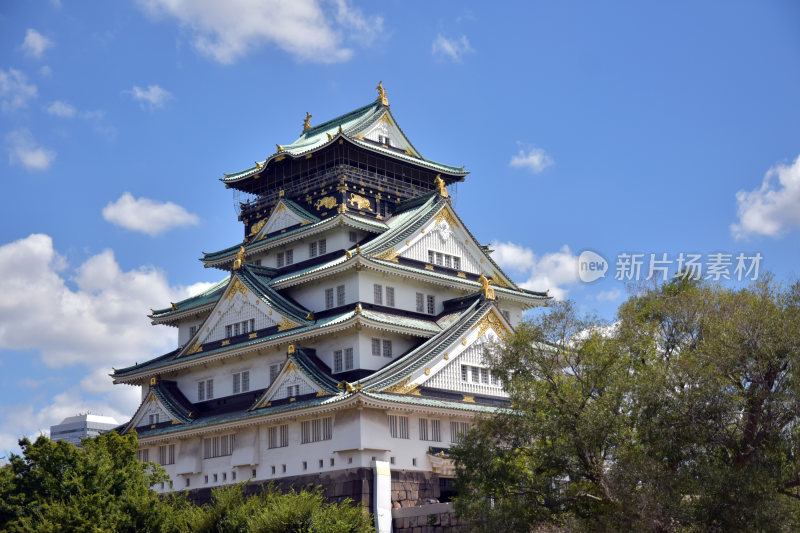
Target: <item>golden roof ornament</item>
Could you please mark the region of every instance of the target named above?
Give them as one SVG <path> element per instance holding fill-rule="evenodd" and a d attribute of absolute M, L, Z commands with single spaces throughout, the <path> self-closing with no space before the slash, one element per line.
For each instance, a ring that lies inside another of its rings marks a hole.
<path fill-rule="evenodd" d="M 313 116 L 311 114 L 307 112 L 306 117 L 304 121 L 303 128 L 303 132 L 307 131 L 311 129 L 310 120 Z"/>
<path fill-rule="evenodd" d="M 169 302 L 171 303 L 171 309 L 173 310 L 177 310 L 178 308 L 177 304 L 173 302 Z"/>
<path fill-rule="evenodd" d="M 257 161 L 255 161 L 255 164 L 258 169 L 261 169 L 263 166 L 263 164 Z"/>
<path fill-rule="evenodd" d="M 376 89 L 379 93 L 377 100 L 380 100 L 381 104 L 385 106 L 389 106 L 388 100 L 386 96 L 386 91 L 382 85 L 382 81 L 379 81 L 379 83 Z"/>
<path fill-rule="evenodd" d="M 494 300 L 495 296 L 494 289 L 490 285 L 492 282 L 492 280 L 488 278 L 482 273 L 478 281 L 482 284 L 481 289 L 484 293 L 485 298 L 489 300 Z"/>
<path fill-rule="evenodd" d="M 436 186 L 439 191 L 441 197 L 449 198 L 448 191 L 447 193 L 446 185 L 440 174 L 437 175 L 434 181 L 434 185 Z"/>
<path fill-rule="evenodd" d="M 279 152 L 283 152 L 284 150 L 283 146 L 278 144 L 276 144 L 276 151 Z"/>
<path fill-rule="evenodd" d="M 237 270 L 241 268 L 243 261 L 245 251 L 245 247 L 240 245 L 240 249 L 237 253 L 233 263 L 233 270 Z"/>
<path fill-rule="evenodd" d="M 294 354 L 295 352 L 295 345 L 293 344 L 289 344 L 287 349 L 287 353 L 290 354 Z"/>

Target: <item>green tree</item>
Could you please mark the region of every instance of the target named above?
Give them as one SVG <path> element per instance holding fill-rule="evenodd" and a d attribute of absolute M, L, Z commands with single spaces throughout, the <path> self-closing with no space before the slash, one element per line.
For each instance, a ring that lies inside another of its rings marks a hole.
<path fill-rule="evenodd" d="M 565 529 L 663 531 L 789 531 L 797 528 L 800 477 L 798 388 L 800 384 L 800 284 L 785 289 L 766 281 L 741 291 L 678 279 L 633 297 L 623 304 L 613 325 L 578 316 L 572 303 L 556 304 L 549 312 L 522 326 L 507 341 L 487 354 L 493 369 L 503 375 L 514 408 L 501 416 L 482 419 L 453 453 L 458 470 L 458 511 L 486 530 L 506 529 L 520 531 L 546 526 Z"/>

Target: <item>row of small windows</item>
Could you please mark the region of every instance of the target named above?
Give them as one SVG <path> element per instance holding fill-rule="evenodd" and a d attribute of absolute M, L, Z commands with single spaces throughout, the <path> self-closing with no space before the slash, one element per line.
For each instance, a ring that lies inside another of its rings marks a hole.
<path fill-rule="evenodd" d="M 395 307 L 395 291 L 394 287 L 385 286 L 385 300 L 384 297 L 384 287 L 379 284 L 374 284 L 374 303 L 378 305 L 384 305 L 384 300 L 386 306 L 391 307 Z"/>
<path fill-rule="evenodd" d="M 250 382 L 249 371 L 241 371 L 233 374 L 233 394 L 237 394 L 242 392 L 246 392 L 250 390 Z"/>
<path fill-rule="evenodd" d="M 493 372 L 487 368 L 465 365 L 461 365 L 461 381 L 498 386 L 501 385 L 499 377 Z"/>
<path fill-rule="evenodd" d="M 392 358 L 392 340 L 373 338 L 371 339 L 372 351 L 372 355 L 377 356 L 383 355 L 385 357 Z"/>
<path fill-rule="evenodd" d="M 441 421 L 437 419 L 420 418 L 418 421 L 419 425 L 419 439 L 424 441 L 441 442 Z M 397 415 L 388 415 L 389 434 L 392 438 L 409 439 L 409 417 Z M 461 442 L 461 437 L 469 431 L 469 425 L 467 422 L 450 422 L 451 438 L 451 442 L 456 443 Z"/>
<path fill-rule="evenodd" d="M 214 398 L 214 379 L 209 379 L 205 380 L 198 381 L 198 401 L 202 401 L 209 400 Z"/>
<path fill-rule="evenodd" d="M 270 449 L 284 447 L 288 447 L 288 431 L 289 427 L 287 423 L 282 425 L 270 427 L 268 429 L 268 445 Z"/>
<path fill-rule="evenodd" d="M 334 288 L 329 288 L 325 290 L 325 305 L 326 309 L 330 309 L 336 306 L 340 306 L 344 305 L 345 301 L 345 285 L 340 285 Z M 335 306 L 334 303 L 334 289 L 335 291 L 335 302 Z"/>
<path fill-rule="evenodd" d="M 309 243 L 309 256 L 312 258 L 326 254 L 326 239 L 321 239 L 321 240 Z"/>
<path fill-rule="evenodd" d="M 278 252 L 276 255 L 276 264 L 278 268 L 279 268 L 293 264 L 293 249 L 290 249 L 283 252 Z"/>
<path fill-rule="evenodd" d="M 332 439 L 332 431 L 333 421 L 332 417 L 325 417 L 301 422 L 301 443 L 307 443 L 323 441 Z"/>
<path fill-rule="evenodd" d="M 460 270 L 461 268 L 461 259 L 457 256 L 453 256 L 439 252 L 428 250 L 428 263 Z"/>
<path fill-rule="evenodd" d="M 427 295 L 418 292 L 416 295 L 416 308 L 417 312 L 431 314 L 429 315 L 434 315 L 436 310 L 436 303 L 434 295 Z"/>
<path fill-rule="evenodd" d="M 334 367 L 333 371 L 336 373 L 346 370 L 350 370 L 354 368 L 354 359 L 353 348 L 346 348 L 342 350 L 335 350 L 333 359 Z"/>
<path fill-rule="evenodd" d="M 203 458 L 206 459 L 232 455 L 235 447 L 235 434 L 229 434 L 225 435 L 203 438 Z"/>
<path fill-rule="evenodd" d="M 251 319 L 240 322 L 233 323 L 225 326 L 226 330 L 226 337 L 231 338 L 229 337 L 236 336 L 241 334 L 252 333 L 255 329 L 255 319 Z"/>
<path fill-rule="evenodd" d="M 175 463 L 175 444 L 171 444 L 167 445 L 162 445 L 158 447 L 158 463 L 161 465 L 170 465 Z M 149 462 L 149 449 L 145 448 L 137 450 L 137 459 L 141 462 Z"/>

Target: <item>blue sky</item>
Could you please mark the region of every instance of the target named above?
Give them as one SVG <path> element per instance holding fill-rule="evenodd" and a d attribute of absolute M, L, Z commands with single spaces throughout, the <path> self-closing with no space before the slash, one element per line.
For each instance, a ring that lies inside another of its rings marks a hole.
<path fill-rule="evenodd" d="M 307 110 L 316 124 L 374 100 L 377 81 L 383 80 L 395 116 L 423 156 L 472 171 L 456 193 L 456 209 L 479 240 L 493 244 L 496 259 L 524 286 L 575 299 L 582 309 L 610 318 L 626 295 L 626 282 L 614 279 L 618 253 L 643 254 L 643 276 L 651 253 L 674 262 L 680 254 L 728 254 L 749 257 L 761 254 L 760 267 L 785 282 L 797 279 L 800 237 L 800 6 L 797 2 L 508 2 L 358 3 L 341 0 L 270 1 L 146 0 L 127 2 L 5 1 L 0 8 L 0 177 L 4 187 L 0 234 L 0 457 L 24 434 L 34 435 L 66 416 L 88 410 L 123 418 L 135 409 L 139 392 L 127 386 L 110 386 L 109 370 L 164 353 L 176 343 L 175 329 L 150 326 L 145 314 L 223 277 L 195 259 L 241 240 L 231 194 L 217 180 L 224 173 L 243 169 L 298 137 Z M 599 253 L 610 265 L 605 278 L 583 284 L 577 275 L 577 256 L 586 249 Z"/>

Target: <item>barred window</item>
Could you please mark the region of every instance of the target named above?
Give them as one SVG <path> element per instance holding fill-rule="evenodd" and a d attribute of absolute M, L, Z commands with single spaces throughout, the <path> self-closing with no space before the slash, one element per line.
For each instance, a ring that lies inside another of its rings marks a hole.
<path fill-rule="evenodd" d="M 382 343 L 383 345 L 383 356 L 391 358 L 392 356 L 392 341 L 390 340 L 386 340 L 384 339 Z"/>
<path fill-rule="evenodd" d="M 436 419 L 431 419 L 431 429 L 430 440 L 438 442 L 441 441 L 440 420 Z"/>
<path fill-rule="evenodd" d="M 341 285 L 337 286 L 337 305 L 340 306 L 345 304 L 345 285 Z"/>
<path fill-rule="evenodd" d="M 460 270 L 461 268 L 461 261 L 459 257 L 453 257 L 453 268 L 457 270 Z"/>
<path fill-rule="evenodd" d="M 326 239 L 321 239 L 318 243 L 319 256 L 320 255 L 324 255 L 326 252 Z"/>
<path fill-rule="evenodd" d="M 159 422 L 159 414 L 157 413 L 155 414 L 150 414 L 149 417 L 149 424 L 151 425 L 158 424 Z"/>
<path fill-rule="evenodd" d="M 301 443 L 306 443 L 315 442 L 332 439 L 332 417 L 325 417 L 301 422 Z"/>
<path fill-rule="evenodd" d="M 224 456 L 228 456 L 232 454 L 235 446 L 235 434 L 229 434 L 225 435 L 205 438 L 203 440 L 203 458 L 206 459 Z"/>
<path fill-rule="evenodd" d="M 357 232 L 355 231 L 350 231 L 349 234 L 349 241 L 352 243 L 356 243 L 358 239 L 357 236 Z"/>
<path fill-rule="evenodd" d="M 270 384 L 274 382 L 278 375 L 280 369 L 280 365 L 278 364 L 274 364 L 270 366 Z"/>
<path fill-rule="evenodd" d="M 149 449 L 145 448 L 144 448 L 137 450 L 137 459 L 141 462 L 149 462 Z"/>
<path fill-rule="evenodd" d="M 229 338 L 233 336 L 232 331 L 232 325 L 226 325 L 225 328 L 226 334 L 226 338 Z"/>
<path fill-rule="evenodd" d="M 420 418 L 419 421 L 419 439 L 425 441 L 429 440 L 428 425 L 428 419 Z"/>
<path fill-rule="evenodd" d="M 427 313 L 432 315 L 435 314 L 435 297 L 432 295 L 428 295 L 427 298 Z"/>
<path fill-rule="evenodd" d="M 381 355 L 381 339 L 373 338 L 371 339 L 372 349 L 372 355 L 379 356 Z"/>
<path fill-rule="evenodd" d="M 450 422 L 451 430 L 451 442 L 455 443 L 459 443 L 465 434 L 469 431 L 469 427 L 468 423 L 464 422 Z"/>
<path fill-rule="evenodd" d="M 326 309 L 330 309 L 334 307 L 334 288 L 330 288 L 325 290 L 325 305 Z"/>
<path fill-rule="evenodd" d="M 287 395 L 288 397 L 292 397 L 299 396 L 300 387 L 299 384 L 297 385 L 288 385 L 287 388 Z"/>
<path fill-rule="evenodd" d="M 424 294 L 422 293 L 416 293 L 416 310 L 421 313 L 424 312 Z"/>
<path fill-rule="evenodd" d="M 201 401 L 213 399 L 214 396 L 213 391 L 213 379 L 209 379 L 207 380 L 202 380 L 198 382 L 198 401 Z"/>
<path fill-rule="evenodd" d="M 386 290 L 386 305 L 390 307 L 395 307 L 395 291 L 394 287 L 389 287 L 387 286 L 385 290 Z"/>
<path fill-rule="evenodd" d="M 175 444 L 171 444 L 167 445 L 163 445 L 159 446 L 159 464 L 164 465 L 170 465 L 175 463 Z"/>
<path fill-rule="evenodd" d="M 284 266 L 285 262 L 285 257 L 284 252 L 278 252 L 276 255 L 276 262 L 277 268 L 280 268 Z"/>
<path fill-rule="evenodd" d="M 190 329 L 190 337 L 195 337 L 193 336 L 197 333 L 198 327 L 199 326 L 191 326 Z"/>
<path fill-rule="evenodd" d="M 270 450 L 271 448 L 288 447 L 288 424 L 282 424 L 284 425 L 270 427 L 268 430 L 268 441 Z"/>
<path fill-rule="evenodd" d="M 285 254 L 286 260 L 286 265 L 291 265 L 293 262 L 293 249 L 288 249 L 290 250 L 286 250 Z"/>
<path fill-rule="evenodd" d="M 390 432 L 391 437 L 396 438 L 409 439 L 408 426 L 408 417 L 405 416 L 389 415 L 388 419 Z"/>
<path fill-rule="evenodd" d="M 346 371 L 354 368 L 354 363 L 353 348 L 347 348 L 344 350 L 345 366 Z"/>
<path fill-rule="evenodd" d="M 461 365 L 461 380 L 464 381 L 468 381 L 468 368 L 470 368 L 466 365 Z"/>
<path fill-rule="evenodd" d="M 317 256 L 317 242 L 311 242 L 309 245 L 309 256 L 312 258 Z"/>
<path fill-rule="evenodd" d="M 233 394 L 237 394 L 249 391 L 249 371 L 242 371 L 244 372 L 234 373 L 233 376 Z"/>
<path fill-rule="evenodd" d="M 382 305 L 383 301 L 382 295 L 383 291 L 382 285 L 378 284 L 374 284 L 374 303 L 378 305 Z"/>
<path fill-rule="evenodd" d="M 481 377 L 481 382 L 487 384 L 489 383 L 489 370 L 486 368 L 482 368 L 480 369 Z"/>
<path fill-rule="evenodd" d="M 342 350 L 335 350 L 334 353 L 334 373 L 343 372 L 343 354 Z"/>
<path fill-rule="evenodd" d="M 435 253 L 431 250 L 429 250 L 428 253 L 428 261 L 430 264 L 434 264 L 435 262 Z"/>

